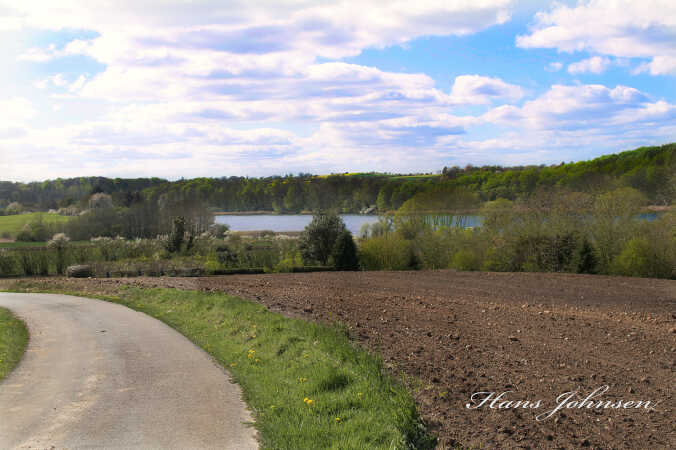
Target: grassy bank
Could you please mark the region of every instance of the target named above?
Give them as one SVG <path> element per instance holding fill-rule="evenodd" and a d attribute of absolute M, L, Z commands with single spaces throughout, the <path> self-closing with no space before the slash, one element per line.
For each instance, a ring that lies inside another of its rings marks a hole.
<path fill-rule="evenodd" d="M 381 362 L 373 356 L 353 346 L 344 330 L 293 319 L 268 311 L 264 306 L 225 294 L 157 289 L 120 288 L 120 290 L 96 297 L 128 306 L 162 320 L 211 354 L 217 361 L 231 372 L 235 381 L 242 386 L 245 399 L 253 411 L 263 447 L 272 449 L 325 448 L 348 449 L 379 448 L 431 448 L 433 444 L 420 423 L 414 402 L 403 386 L 384 373 Z M 35 281 L 22 281 L 13 285 L 11 289 L 21 291 L 40 291 L 45 288 Z M 67 292 L 76 295 L 93 296 L 90 292 Z"/>
<path fill-rule="evenodd" d="M 0 380 L 3 380 L 19 362 L 24 352 L 28 341 L 28 332 L 23 322 L 12 315 L 12 313 L 6 309 L 0 307 Z"/>

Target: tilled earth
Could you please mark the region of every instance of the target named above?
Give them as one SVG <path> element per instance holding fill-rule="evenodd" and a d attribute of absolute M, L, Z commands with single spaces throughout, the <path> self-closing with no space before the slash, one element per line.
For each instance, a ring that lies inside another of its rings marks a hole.
<path fill-rule="evenodd" d="M 395 375 L 403 375 L 416 397 L 422 415 L 430 430 L 439 436 L 439 447 L 506 448 L 624 448 L 645 449 L 676 448 L 676 405 L 674 401 L 676 366 L 676 281 L 562 274 L 512 273 L 477 273 L 446 271 L 422 271 L 418 272 L 334 272 L 297 274 L 246 275 L 196 278 L 145 278 L 106 280 L 75 280 L 53 279 L 49 281 L 95 292 L 111 292 L 120 284 L 222 291 L 256 301 L 286 315 L 322 322 L 338 321 L 347 325 L 355 339 L 370 350 L 378 352 Z M 535 417 L 557 406 L 557 397 L 566 392 L 578 391 L 570 400 L 579 400 L 606 384 L 610 389 L 593 401 L 652 401 L 656 409 L 566 408 L 539 422 Z M 508 392 L 498 402 L 475 409 L 465 408 L 474 392 Z M 507 400 L 541 400 L 540 408 L 507 408 Z"/>

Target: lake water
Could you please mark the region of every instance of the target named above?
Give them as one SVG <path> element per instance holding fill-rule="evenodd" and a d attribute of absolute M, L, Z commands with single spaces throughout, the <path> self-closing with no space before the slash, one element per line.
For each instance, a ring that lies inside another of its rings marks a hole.
<path fill-rule="evenodd" d="M 268 230 L 276 232 L 301 231 L 311 222 L 312 215 L 307 214 L 300 214 L 296 215 L 219 215 L 215 216 L 216 223 L 229 225 L 232 231 L 257 231 Z M 441 215 L 437 216 L 429 215 L 426 220 L 435 228 L 444 226 L 461 227 L 481 227 L 482 217 L 470 215 L 460 216 Z M 378 221 L 378 217 L 373 215 L 345 214 L 341 216 L 349 231 L 357 236 L 363 224 L 370 224 Z M 636 219 L 652 221 L 658 218 L 661 214 L 652 212 L 639 215 Z"/>
<path fill-rule="evenodd" d="M 227 224 L 232 231 L 252 231 L 269 230 L 277 232 L 294 231 L 302 231 L 312 221 L 312 215 L 297 214 L 299 215 L 218 215 L 214 217 L 217 224 Z M 364 223 L 372 224 L 378 221 L 378 217 L 373 215 L 346 214 L 341 216 L 348 230 L 356 236 Z"/>

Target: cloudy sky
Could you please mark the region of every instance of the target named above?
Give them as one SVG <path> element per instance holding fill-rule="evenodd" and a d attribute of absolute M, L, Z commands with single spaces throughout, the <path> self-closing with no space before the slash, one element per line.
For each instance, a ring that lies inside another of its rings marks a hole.
<path fill-rule="evenodd" d="M 334 2 L 307 0 L 242 1 L 164 0 L 94 0 L 0 1 L 0 179 L 22 181 L 87 175 L 180 177 L 376 171 L 405 172 L 436 171 L 444 166 L 472 164 L 534 164 L 579 160 L 641 146 L 676 141 L 676 3 L 672 0 L 614 0 L 570 2 L 487 0 L 358 0 Z"/>

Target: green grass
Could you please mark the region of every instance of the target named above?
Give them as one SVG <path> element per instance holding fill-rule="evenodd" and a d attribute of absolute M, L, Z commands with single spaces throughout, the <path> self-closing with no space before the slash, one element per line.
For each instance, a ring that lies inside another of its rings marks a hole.
<path fill-rule="evenodd" d="M 65 223 L 71 218 L 52 213 L 27 213 L 23 214 L 4 216 L 0 216 L 0 237 L 7 235 L 12 238 L 15 238 L 17 234 L 21 231 L 25 224 L 35 220 L 41 215 L 42 219 L 45 224 L 60 223 Z"/>
<path fill-rule="evenodd" d="M 17 248 L 38 247 L 45 247 L 47 244 L 47 242 L 20 242 L 0 242 L 0 248 Z"/>
<path fill-rule="evenodd" d="M 15 242 L 0 242 L 0 248 L 17 248 L 38 247 L 46 247 L 48 243 L 46 242 L 21 242 L 17 241 Z M 91 243 L 88 241 L 71 241 L 71 245 L 87 245 Z"/>
<path fill-rule="evenodd" d="M 167 289 L 143 289 L 127 287 L 120 290 L 117 296 L 96 296 L 146 313 L 167 323 L 204 349 L 232 373 L 234 380 L 242 387 L 245 399 L 253 412 L 263 448 L 274 449 L 352 449 L 433 448 L 434 440 L 424 431 L 413 400 L 401 384 L 385 373 L 380 360 L 353 345 L 344 329 L 326 326 L 289 318 L 269 311 L 262 305 L 220 293 L 208 293 Z M 13 285 L 15 290 L 42 290 L 36 282 L 28 281 Z M 69 292 L 75 295 L 92 295 L 84 292 Z"/>
<path fill-rule="evenodd" d="M 25 350 L 28 340 L 28 332 L 23 322 L 15 317 L 6 309 L 0 307 L 0 380 L 3 380 L 19 362 Z"/>

